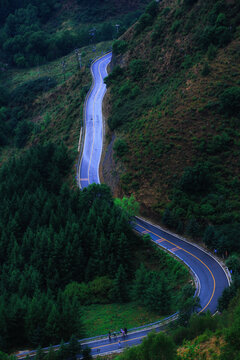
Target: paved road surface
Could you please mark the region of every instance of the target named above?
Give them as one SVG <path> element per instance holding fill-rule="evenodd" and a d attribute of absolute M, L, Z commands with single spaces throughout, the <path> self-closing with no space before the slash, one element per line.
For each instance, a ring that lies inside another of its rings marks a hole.
<path fill-rule="evenodd" d="M 142 234 L 149 234 L 154 242 L 166 249 L 185 262 L 190 268 L 199 281 L 199 295 L 201 307 L 200 312 L 209 310 L 213 313 L 216 311 L 218 299 L 225 287 L 229 286 L 229 281 L 225 272 L 221 265 L 210 255 L 201 249 L 177 237 L 170 234 L 140 218 L 136 218 L 134 226 L 135 230 Z M 87 187 L 90 183 L 100 183 L 99 176 L 99 166 L 102 149 L 103 134 L 102 113 L 102 102 L 106 89 L 103 79 L 107 74 L 107 66 L 111 59 L 111 54 L 107 54 L 94 62 L 92 66 L 92 73 L 94 80 L 92 88 L 87 97 L 85 111 L 85 124 L 86 128 L 83 154 L 79 169 L 78 180 L 81 188 Z M 121 343 L 119 348 L 118 341 L 105 339 L 88 342 L 88 346 L 91 347 L 93 355 L 106 353 L 115 350 L 119 350 L 125 347 L 135 345 L 140 343 L 142 338 L 145 337 L 150 330 L 141 330 L 141 331 L 130 334 L 125 338 L 119 335 L 118 340 L 120 339 Z M 156 331 L 162 330 L 162 327 L 157 327 Z M 125 323 L 121 326 L 125 327 Z M 23 355 L 23 358 L 27 355 Z"/>
<path fill-rule="evenodd" d="M 92 183 L 100 183 L 99 176 L 99 165 L 102 151 L 103 135 L 102 106 L 102 101 L 106 90 L 106 86 L 102 80 L 107 76 L 107 66 L 111 59 L 111 53 L 94 62 L 91 69 L 94 80 L 93 85 L 87 99 L 85 109 L 85 135 L 83 153 L 80 165 L 80 173 L 79 184 L 81 189 Z"/>

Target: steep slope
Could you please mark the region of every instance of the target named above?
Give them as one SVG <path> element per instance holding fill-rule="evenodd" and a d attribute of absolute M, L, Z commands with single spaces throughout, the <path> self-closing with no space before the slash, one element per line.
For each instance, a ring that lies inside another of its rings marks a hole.
<path fill-rule="evenodd" d="M 110 88 L 110 101 L 111 115 L 108 120 L 110 131 L 117 131 L 118 137 L 114 144 L 115 156 L 121 162 L 120 188 L 126 194 L 134 193 L 141 204 L 144 213 L 163 217 L 164 224 L 182 232 L 185 224 L 188 235 L 198 237 L 201 230 L 209 223 L 218 224 L 230 223 L 239 221 L 240 202 L 239 197 L 240 184 L 239 179 L 239 119 L 240 81 L 239 64 L 240 44 L 239 15 L 240 1 L 183 1 L 169 0 L 157 4 L 153 1 L 135 25 L 114 44 L 114 70 L 105 82 Z"/>

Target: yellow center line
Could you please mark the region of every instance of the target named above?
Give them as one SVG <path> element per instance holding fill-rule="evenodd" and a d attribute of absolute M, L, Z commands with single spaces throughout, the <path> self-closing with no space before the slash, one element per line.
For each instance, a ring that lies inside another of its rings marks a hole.
<path fill-rule="evenodd" d="M 209 267 L 200 259 L 196 256 L 195 255 L 172 242 L 164 238 L 153 232 L 149 230 L 143 226 L 139 224 L 137 224 L 138 226 L 142 228 L 149 233 L 151 233 L 164 241 L 165 241 L 179 248 L 179 250 L 182 250 L 190 255 L 195 258 L 205 266 L 210 273 L 212 277 L 213 281 L 213 290 L 210 299 L 203 309 L 202 308 L 200 312 L 199 310 L 199 313 L 203 312 L 207 307 L 210 303 L 211 302 L 214 295 L 216 286 L 216 282 L 213 274 Z"/>

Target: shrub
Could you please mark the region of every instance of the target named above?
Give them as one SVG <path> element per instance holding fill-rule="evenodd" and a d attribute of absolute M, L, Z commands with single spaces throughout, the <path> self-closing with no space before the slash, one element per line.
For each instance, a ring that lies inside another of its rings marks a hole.
<path fill-rule="evenodd" d="M 14 89 L 10 96 L 10 98 L 11 102 L 15 105 L 22 105 L 26 103 L 31 102 L 38 94 L 48 90 L 56 85 L 56 81 L 54 79 L 47 77 L 44 77 L 26 82 Z"/>
<path fill-rule="evenodd" d="M 204 162 L 200 162 L 195 165 L 196 166 L 186 168 L 179 182 L 179 185 L 182 190 L 188 193 L 192 193 L 195 194 L 199 192 L 207 191 L 210 186 L 212 182 L 212 178 L 210 174 L 210 166 L 208 163 Z"/>
<path fill-rule="evenodd" d="M 154 1 L 151 1 L 149 5 L 146 7 L 146 11 L 144 11 L 148 14 L 149 14 L 153 17 L 155 17 L 157 15 L 158 11 L 158 2 L 157 4 L 156 0 L 152 0 Z"/>
<path fill-rule="evenodd" d="M 140 59 L 135 59 L 130 62 L 130 70 L 131 76 L 132 76 L 134 80 L 138 80 L 144 74 L 145 66 L 144 61 Z"/>
<path fill-rule="evenodd" d="M 152 21 L 153 20 L 151 15 L 147 13 L 146 13 L 142 15 L 139 20 L 135 26 L 135 30 L 136 34 L 140 34 L 147 26 L 151 25 Z"/>
<path fill-rule="evenodd" d="M 123 54 L 125 51 L 126 53 L 127 47 L 127 42 L 123 40 L 118 40 L 114 41 L 112 49 L 113 49 L 113 53 L 116 55 Z"/>
<path fill-rule="evenodd" d="M 238 115 L 240 110 L 240 88 L 239 86 L 235 86 L 227 89 L 221 94 L 219 98 L 220 100 L 220 104 L 221 108 L 220 109 L 227 115 Z"/>
<path fill-rule="evenodd" d="M 121 157 L 125 155 L 128 151 L 128 146 L 125 140 L 123 139 L 117 139 L 114 144 L 113 148 L 116 155 L 116 156 Z"/>
<path fill-rule="evenodd" d="M 209 66 L 207 62 L 205 62 L 201 72 L 202 76 L 205 76 L 209 75 L 210 71 L 211 73 L 211 68 Z"/>
<path fill-rule="evenodd" d="M 163 31 L 165 27 L 165 25 L 166 25 L 164 20 L 162 19 L 161 18 L 159 22 L 158 20 L 158 22 L 154 27 L 153 31 L 151 35 L 152 42 L 154 43 L 158 40 L 161 40 L 163 35 Z"/>
<path fill-rule="evenodd" d="M 18 125 L 15 131 L 15 143 L 18 148 L 23 148 L 26 143 L 30 134 L 32 128 L 32 124 L 24 120 L 18 124 Z"/>
<path fill-rule="evenodd" d="M 215 58 L 217 54 L 217 48 L 212 44 L 210 44 L 208 48 L 207 53 L 208 60 L 212 60 L 215 59 Z"/>
<path fill-rule="evenodd" d="M 119 66 L 115 66 L 117 67 L 114 67 L 112 71 L 108 76 L 104 78 L 104 82 L 107 86 L 107 87 L 111 85 L 114 81 L 118 79 L 122 76 L 124 72 L 123 69 Z"/>
<path fill-rule="evenodd" d="M 194 238 L 198 238 L 200 235 L 200 227 L 198 223 L 195 218 L 191 218 L 188 222 L 187 224 L 186 231 L 188 235 L 193 237 Z"/>
<path fill-rule="evenodd" d="M 179 20 L 175 20 L 172 25 L 171 27 L 171 31 L 173 34 L 176 33 L 179 28 L 181 24 L 181 21 Z"/>

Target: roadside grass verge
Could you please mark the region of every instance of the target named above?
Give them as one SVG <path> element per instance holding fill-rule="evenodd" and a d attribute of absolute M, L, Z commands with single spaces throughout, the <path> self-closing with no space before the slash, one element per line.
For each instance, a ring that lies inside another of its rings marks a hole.
<path fill-rule="evenodd" d="M 147 311 L 145 307 L 140 306 L 134 302 L 128 302 L 130 303 L 118 304 L 96 304 L 88 306 L 83 307 L 82 320 L 83 326 L 85 331 L 86 337 L 90 337 L 99 335 L 103 335 L 108 333 L 108 331 L 120 331 L 120 329 L 126 327 L 128 329 L 157 321 L 165 317 L 160 317 L 158 313 Z"/>

